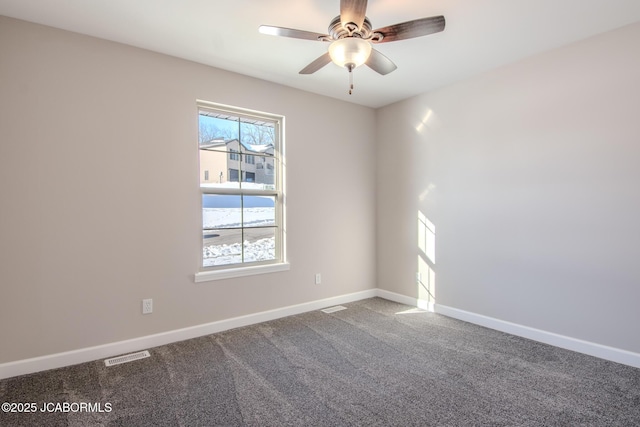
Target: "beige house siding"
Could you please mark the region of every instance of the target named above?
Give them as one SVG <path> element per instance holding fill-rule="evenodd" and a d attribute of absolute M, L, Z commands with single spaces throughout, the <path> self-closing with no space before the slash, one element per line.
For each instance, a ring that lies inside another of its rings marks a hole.
<path fill-rule="evenodd" d="M 265 151 L 252 151 L 235 139 L 227 141 L 200 147 L 200 183 L 225 183 L 231 181 L 236 182 L 242 170 L 242 181 L 246 181 L 270 184 L 274 184 L 274 150 L 272 146 Z M 237 171 L 235 175 L 233 171 Z"/>

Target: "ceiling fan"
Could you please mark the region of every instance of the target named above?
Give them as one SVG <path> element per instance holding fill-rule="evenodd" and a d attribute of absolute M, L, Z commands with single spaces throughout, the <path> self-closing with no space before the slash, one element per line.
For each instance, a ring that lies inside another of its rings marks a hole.
<path fill-rule="evenodd" d="M 340 0 L 340 15 L 334 18 L 329 25 L 328 34 L 324 34 L 288 28 L 265 25 L 259 26 L 259 31 L 264 34 L 319 41 L 330 43 L 328 52 L 318 58 L 301 70 L 298 74 L 312 74 L 331 62 L 348 69 L 350 78 L 350 84 L 349 95 L 353 89 L 352 70 L 363 64 L 384 76 L 398 67 L 388 58 L 372 47 L 372 43 L 376 44 L 408 39 L 418 37 L 443 31 L 445 26 L 445 16 L 437 16 L 413 20 L 372 30 L 371 22 L 366 16 L 367 0 Z"/>

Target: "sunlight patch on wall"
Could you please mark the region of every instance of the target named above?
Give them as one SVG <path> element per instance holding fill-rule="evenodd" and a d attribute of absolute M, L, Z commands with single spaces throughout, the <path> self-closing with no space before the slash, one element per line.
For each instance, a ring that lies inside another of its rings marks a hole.
<path fill-rule="evenodd" d="M 417 278 L 418 302 L 417 306 L 422 309 L 433 312 L 435 308 L 436 299 L 435 276 L 435 272 L 420 253 L 418 256 L 418 271 Z"/>
<path fill-rule="evenodd" d="M 440 126 L 439 125 L 439 121 L 435 112 L 431 109 L 427 109 L 426 111 L 418 123 L 416 124 L 415 129 L 418 134 L 423 134 L 429 131 L 429 130 L 433 131 L 437 130 Z"/>
<path fill-rule="evenodd" d="M 418 295 L 418 307 L 430 311 L 434 311 L 436 299 L 435 274 L 434 268 L 435 262 L 435 225 L 420 211 L 418 211 L 418 249 L 417 264 L 418 268 L 416 276 Z"/>
<path fill-rule="evenodd" d="M 432 193 L 436 188 L 435 184 L 431 183 L 430 183 L 424 191 L 422 191 L 418 197 L 419 201 L 421 202 L 425 200 L 426 200 L 430 193 Z"/>
<path fill-rule="evenodd" d="M 422 212 L 418 211 L 418 244 L 419 248 L 434 265 L 435 263 L 435 226 Z"/>
<path fill-rule="evenodd" d="M 433 112 L 430 108 L 425 114 L 422 119 L 420 123 L 417 124 L 415 129 L 418 133 L 422 133 L 425 129 L 425 127 L 428 127 L 429 122 L 433 116 Z"/>

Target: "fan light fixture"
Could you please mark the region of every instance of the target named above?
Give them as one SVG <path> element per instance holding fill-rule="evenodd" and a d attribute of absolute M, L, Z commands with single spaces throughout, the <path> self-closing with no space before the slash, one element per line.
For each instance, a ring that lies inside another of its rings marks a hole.
<path fill-rule="evenodd" d="M 349 72 L 350 82 L 349 94 L 351 94 L 353 89 L 353 80 L 352 73 L 353 69 L 365 63 L 368 59 L 372 50 L 372 46 L 368 41 L 355 37 L 346 37 L 333 41 L 328 48 L 330 59 L 338 66 L 347 68 Z"/>
<path fill-rule="evenodd" d="M 371 44 L 367 41 L 360 38 L 350 37 L 339 39 L 331 43 L 329 47 L 329 54 L 333 62 L 341 67 L 354 68 L 364 64 L 370 56 L 372 48 Z"/>
<path fill-rule="evenodd" d="M 364 64 L 380 75 L 386 75 L 398 68 L 392 61 L 377 50 L 372 48 L 372 44 L 377 44 L 391 42 L 419 37 L 443 31 L 445 27 L 445 16 L 436 16 L 425 18 L 421 18 L 376 29 L 372 25 L 366 14 L 368 0 L 340 0 L 340 14 L 331 20 L 326 34 L 289 28 L 266 25 L 261 25 L 258 30 L 264 34 L 330 43 L 329 50 L 298 72 L 304 75 L 312 74 L 332 62 L 341 67 L 345 67 L 349 70 L 350 84 L 349 95 L 353 89 L 353 69 Z"/>

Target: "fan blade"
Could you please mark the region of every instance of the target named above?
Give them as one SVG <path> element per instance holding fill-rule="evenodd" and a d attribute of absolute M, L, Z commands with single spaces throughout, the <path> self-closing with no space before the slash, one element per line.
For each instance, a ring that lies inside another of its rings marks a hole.
<path fill-rule="evenodd" d="M 374 31 L 374 33 L 380 33 L 384 36 L 382 40 L 376 43 L 382 43 L 413 38 L 443 31 L 445 27 L 445 20 L 444 16 L 436 16 L 434 17 L 424 18 L 384 27 Z"/>
<path fill-rule="evenodd" d="M 330 37 L 329 35 L 294 29 L 264 25 L 259 26 L 259 32 L 263 34 L 279 36 L 301 39 L 321 41 Z"/>
<path fill-rule="evenodd" d="M 371 53 L 368 59 L 365 64 L 375 71 L 382 75 L 388 74 L 396 69 L 397 67 L 393 62 L 384 55 L 375 49 L 372 49 Z"/>
<path fill-rule="evenodd" d="M 312 62 L 300 71 L 299 70 L 299 74 L 312 74 L 331 62 L 330 54 L 327 52 Z"/>
<path fill-rule="evenodd" d="M 340 7 L 340 19 L 343 26 L 349 23 L 353 23 L 358 26 L 359 30 L 362 26 L 365 18 L 367 6 L 367 0 L 341 0 Z"/>

